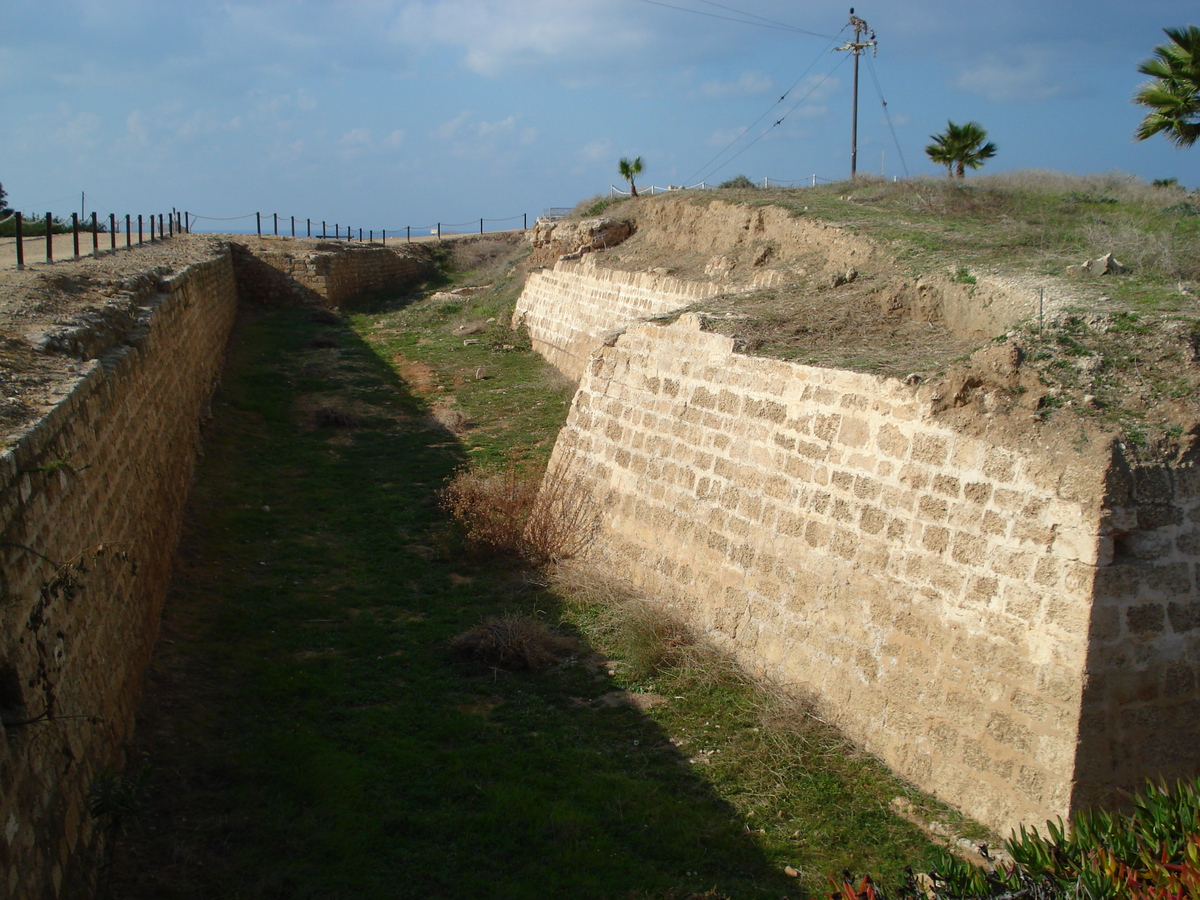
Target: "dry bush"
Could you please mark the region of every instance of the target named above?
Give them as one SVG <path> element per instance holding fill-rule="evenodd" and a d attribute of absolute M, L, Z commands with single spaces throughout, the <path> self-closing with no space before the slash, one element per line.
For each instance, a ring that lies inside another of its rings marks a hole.
<path fill-rule="evenodd" d="M 570 454 L 554 464 L 542 477 L 535 502 L 530 511 L 522 536 L 525 559 L 538 565 L 544 565 L 584 556 L 593 544 L 599 525 L 597 510 L 590 492 L 577 476 L 573 475 L 574 459 Z"/>
<path fill-rule="evenodd" d="M 581 555 L 588 549 L 595 535 L 597 521 L 590 495 L 578 479 L 571 475 L 570 460 L 561 462 L 542 476 L 536 470 L 510 459 L 503 470 L 495 474 L 487 474 L 471 469 L 462 470 L 452 478 L 443 493 L 443 506 L 463 527 L 468 541 L 477 549 L 491 554 L 516 557 L 532 565 L 539 566 Z"/>
<path fill-rule="evenodd" d="M 538 481 L 530 472 L 521 470 L 511 461 L 499 474 L 489 474 L 465 467 L 450 479 L 442 495 L 442 505 L 463 528 L 467 540 L 477 551 L 499 555 L 520 555 L 524 528 L 537 497 Z"/>
<path fill-rule="evenodd" d="M 511 671 L 538 671 L 561 662 L 574 650 L 574 641 L 555 633 L 539 620 L 516 614 L 490 618 L 452 639 L 450 649 L 455 657 L 465 662 Z"/>

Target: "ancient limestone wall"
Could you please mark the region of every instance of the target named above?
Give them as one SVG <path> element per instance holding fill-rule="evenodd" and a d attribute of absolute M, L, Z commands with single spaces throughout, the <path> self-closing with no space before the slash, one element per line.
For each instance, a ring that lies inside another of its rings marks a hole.
<path fill-rule="evenodd" d="M 277 241 L 262 239 L 232 246 L 240 291 L 245 299 L 267 303 L 314 302 L 337 308 L 359 294 L 417 280 L 433 275 L 433 266 L 427 256 L 407 245 L 392 247 L 329 246 L 306 241 Z"/>
<path fill-rule="evenodd" d="M 589 363 L 551 465 L 569 464 L 604 506 L 600 552 L 655 596 L 672 598 L 686 616 L 719 638 L 752 670 L 814 693 L 833 717 L 895 770 L 998 830 L 1041 821 L 1097 794 L 1099 764 L 1107 787 L 1196 762 L 1196 664 L 1200 625 L 1195 589 L 1197 551 L 1195 474 L 1186 501 L 1164 500 L 1161 474 L 1137 477 L 1160 486 L 1123 510 L 1112 508 L 1111 448 L 1087 446 L 1057 455 L 1028 440 L 1014 446 L 988 434 L 962 434 L 933 417 L 917 390 L 894 380 L 733 354 L 730 339 L 701 331 L 698 318 L 684 315 L 675 326 L 635 325 Z M 1162 724 L 1188 724 L 1179 739 Z"/>
<path fill-rule="evenodd" d="M 599 268 L 591 255 L 576 261 L 560 261 L 552 268 L 531 272 L 514 311 L 512 326 L 524 323 L 529 332 L 533 348 L 573 381 L 580 378 L 592 351 L 612 333 L 629 323 L 671 311 L 720 292 L 723 287 L 713 282 L 695 282 L 659 274 Z"/>
<path fill-rule="evenodd" d="M 131 729 L 142 676 L 152 648 L 199 441 L 199 421 L 219 374 L 236 307 L 234 273 L 228 253 L 191 267 L 164 282 L 143 278 L 137 320 L 96 358 L 80 362 L 59 403 L 0 456 L 0 714 L 5 738 L 0 744 L 0 854 L 5 881 L 0 893 L 11 898 L 90 897 L 87 885 L 98 834 L 87 810 L 87 790 L 102 771 L 122 765 L 122 746 Z"/>
<path fill-rule="evenodd" d="M 1200 526 L 1200 471 L 1194 463 L 1174 466 L 1129 464 L 1119 452 L 1109 469 L 1102 525 L 1101 562 L 1108 563 L 1097 571 L 1091 618 L 1076 779 L 1076 805 L 1119 802 L 1146 777 L 1193 777 L 1200 768 Z"/>

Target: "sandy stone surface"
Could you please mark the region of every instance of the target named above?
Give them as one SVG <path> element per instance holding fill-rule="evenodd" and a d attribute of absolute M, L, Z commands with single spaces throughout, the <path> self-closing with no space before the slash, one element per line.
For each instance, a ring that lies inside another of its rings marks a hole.
<path fill-rule="evenodd" d="M 0 446 L 39 418 L 65 395 L 103 347 L 118 343 L 133 325 L 157 281 L 223 251 L 224 239 L 208 235 L 180 235 L 163 242 L 73 259 L 72 235 L 58 235 L 55 241 L 55 263 L 45 263 L 44 238 L 38 247 L 38 261 L 19 271 L 15 266 L 15 244 L 10 241 L 0 248 Z M 95 333 L 95 340 L 76 340 L 74 336 Z M 28 263 L 33 248 L 26 246 Z"/>

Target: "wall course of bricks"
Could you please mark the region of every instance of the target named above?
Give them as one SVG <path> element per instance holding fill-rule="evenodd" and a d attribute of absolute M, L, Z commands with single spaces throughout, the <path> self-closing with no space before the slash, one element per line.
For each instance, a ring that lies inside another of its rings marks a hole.
<path fill-rule="evenodd" d="M 0 743 L 0 856 L 7 881 L 0 892 L 10 897 L 85 896 L 98 838 L 86 807 L 86 790 L 101 771 L 120 765 L 153 641 L 199 440 L 198 421 L 217 381 L 237 302 L 231 258 L 226 254 L 194 265 L 136 298 L 140 315 L 129 332 L 100 357 L 80 364 L 61 401 L 0 456 L 0 563 L 4 629 L 0 641 L 0 696 L 4 704 L 5 740 Z M 75 596 L 39 594 L 59 565 L 83 557 L 88 566 Z M 45 687 L 52 686 L 54 716 L 23 725 L 12 723 L 41 716 L 50 698 Z"/>
<path fill-rule="evenodd" d="M 568 460 L 604 510 L 598 553 L 653 595 L 664 597 L 733 652 L 750 671 L 813 692 L 845 729 L 898 772 L 1001 831 L 1068 813 L 1083 802 L 1110 801 L 1149 774 L 1193 774 L 1200 762 L 1196 651 L 1200 648 L 1200 601 L 1196 601 L 1197 481 L 1191 468 L 1127 471 L 1113 447 L 1054 454 L 1028 439 L 959 431 L 933 416 L 918 390 L 897 381 L 734 354 L 730 339 L 701 331 L 699 318 L 685 314 L 675 325 L 638 324 L 590 357 L 551 465 Z"/>

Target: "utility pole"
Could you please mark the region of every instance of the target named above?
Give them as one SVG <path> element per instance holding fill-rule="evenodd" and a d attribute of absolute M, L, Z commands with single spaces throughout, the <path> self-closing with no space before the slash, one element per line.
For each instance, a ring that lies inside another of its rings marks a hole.
<path fill-rule="evenodd" d="M 853 94 L 852 109 L 851 164 L 851 179 L 856 178 L 857 146 L 858 93 L 859 81 L 859 56 L 862 51 L 869 47 L 875 52 L 876 45 L 875 34 L 865 21 L 854 14 L 854 9 L 850 8 L 849 26 L 855 29 L 855 39 L 834 50 L 837 51 L 852 50 L 854 57 Z M 869 38 L 863 41 L 864 34 L 868 34 Z"/>

